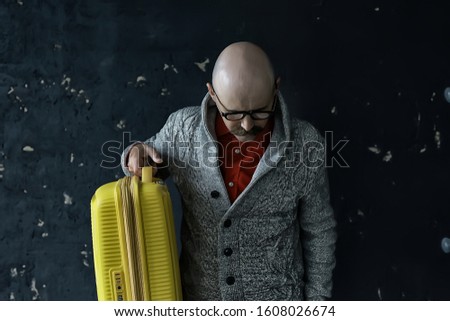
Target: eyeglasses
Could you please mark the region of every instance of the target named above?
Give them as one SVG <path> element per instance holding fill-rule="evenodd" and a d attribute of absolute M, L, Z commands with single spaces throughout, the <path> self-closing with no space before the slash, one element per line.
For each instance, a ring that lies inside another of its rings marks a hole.
<path fill-rule="evenodd" d="M 237 121 L 241 120 L 247 115 L 248 115 L 254 120 L 265 120 L 271 117 L 274 113 L 274 111 L 276 104 L 277 98 L 276 100 L 276 95 L 274 95 L 272 107 L 270 111 L 261 111 L 257 110 L 249 111 L 224 112 L 223 112 L 219 110 L 221 116 L 230 121 Z M 219 97 L 213 88 L 215 94 L 220 104 L 226 109 L 227 109 L 223 103 L 221 101 Z"/>

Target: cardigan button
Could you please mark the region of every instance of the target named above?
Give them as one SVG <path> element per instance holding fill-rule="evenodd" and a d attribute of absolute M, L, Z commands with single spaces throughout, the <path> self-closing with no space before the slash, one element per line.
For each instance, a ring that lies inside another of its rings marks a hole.
<path fill-rule="evenodd" d="M 226 283 L 229 285 L 233 285 L 235 282 L 235 278 L 231 276 L 226 278 Z"/>
<path fill-rule="evenodd" d="M 224 226 L 225 228 L 229 228 L 231 225 L 231 220 L 230 219 L 226 219 L 224 222 Z"/>
<path fill-rule="evenodd" d="M 224 253 L 225 256 L 231 256 L 233 252 L 231 248 L 226 248 L 223 253 Z"/>
<path fill-rule="evenodd" d="M 217 198 L 221 195 L 220 194 L 218 191 L 214 190 L 211 192 L 211 197 L 216 199 Z"/>

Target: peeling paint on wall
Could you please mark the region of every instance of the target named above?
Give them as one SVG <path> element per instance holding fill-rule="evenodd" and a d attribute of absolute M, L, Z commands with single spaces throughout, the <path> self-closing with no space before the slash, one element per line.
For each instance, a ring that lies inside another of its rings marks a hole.
<path fill-rule="evenodd" d="M 209 58 L 207 58 L 202 62 L 196 62 L 193 64 L 197 65 L 197 66 L 201 71 L 206 72 L 206 65 L 210 63 L 210 62 Z"/>

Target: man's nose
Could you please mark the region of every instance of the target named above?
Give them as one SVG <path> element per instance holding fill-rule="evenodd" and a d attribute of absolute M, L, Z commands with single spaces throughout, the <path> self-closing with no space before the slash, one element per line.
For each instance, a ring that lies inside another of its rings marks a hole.
<path fill-rule="evenodd" d="M 246 131 L 250 131 L 254 126 L 254 120 L 249 116 L 251 115 L 245 115 L 245 116 L 241 121 L 241 127 L 245 129 Z"/>

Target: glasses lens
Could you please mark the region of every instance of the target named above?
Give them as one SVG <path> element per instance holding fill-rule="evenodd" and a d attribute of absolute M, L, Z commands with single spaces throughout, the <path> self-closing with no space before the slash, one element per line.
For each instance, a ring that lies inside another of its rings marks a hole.
<path fill-rule="evenodd" d="M 231 113 L 233 114 L 228 114 L 226 115 L 226 119 L 234 121 L 235 120 L 239 120 L 243 118 L 244 116 L 244 114 L 242 113 Z"/>
<path fill-rule="evenodd" d="M 255 112 L 257 113 L 252 113 L 252 115 L 251 115 L 253 119 L 258 120 L 263 120 L 269 118 L 271 114 L 270 112 Z"/>

